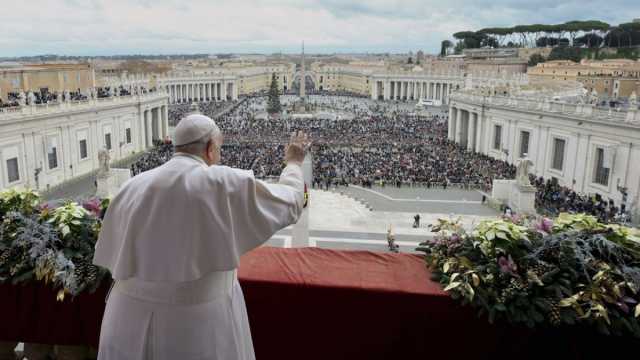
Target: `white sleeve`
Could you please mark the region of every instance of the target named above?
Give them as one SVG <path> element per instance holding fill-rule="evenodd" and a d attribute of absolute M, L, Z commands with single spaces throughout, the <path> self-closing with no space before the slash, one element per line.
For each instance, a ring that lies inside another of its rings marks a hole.
<path fill-rule="evenodd" d="M 255 179 L 252 172 L 245 171 L 240 181 L 240 186 L 230 195 L 230 199 L 233 211 L 232 216 L 235 239 L 243 253 L 261 245 L 279 230 L 297 222 L 303 210 L 304 194 L 304 184 L 302 170 L 299 165 L 291 164 L 284 169 L 277 183 L 271 184 Z"/>

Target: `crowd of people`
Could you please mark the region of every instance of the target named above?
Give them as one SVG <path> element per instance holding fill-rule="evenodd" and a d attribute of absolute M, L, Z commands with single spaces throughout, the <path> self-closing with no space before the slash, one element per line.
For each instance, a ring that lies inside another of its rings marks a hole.
<path fill-rule="evenodd" d="M 126 96 L 131 95 L 134 90 L 130 87 L 120 86 L 112 86 L 110 87 L 98 87 L 93 90 L 88 89 L 83 91 L 80 88 L 73 91 L 51 92 L 45 89 L 32 92 L 11 92 L 7 93 L 6 100 L 0 99 L 0 112 L 3 108 L 16 107 L 26 105 L 36 105 L 60 102 L 79 101 L 87 100 L 91 97 L 99 98 L 103 98 L 115 96 Z M 140 87 L 139 92 L 144 93 L 156 91 L 153 89 L 148 89 L 145 87 Z"/>
<path fill-rule="evenodd" d="M 584 194 L 580 194 L 569 188 L 562 186 L 554 179 L 550 179 L 546 180 L 541 177 L 531 176 L 531 183 L 537 188 L 536 197 L 536 207 L 540 212 L 555 216 L 561 212 L 582 213 L 590 214 L 595 216 L 602 222 L 624 222 L 628 220 L 628 212 L 624 204 L 617 206 L 614 201 L 610 199 L 606 200 L 599 194 L 595 194 L 591 196 Z"/>
<path fill-rule="evenodd" d="M 217 102 L 199 103 L 200 112 L 216 119 L 225 136 L 222 163 L 235 167 L 253 170 L 258 177 L 277 176 L 282 169 L 281 160 L 289 133 L 300 130 L 309 134 L 314 141 L 313 153 L 314 185 L 325 187 L 340 184 L 356 184 L 369 186 L 375 183 L 397 186 L 410 185 L 439 186 L 445 187 L 452 184 L 470 188 L 490 189 L 493 179 L 514 178 L 515 167 L 489 157 L 471 152 L 447 140 L 447 128 L 445 115 L 421 116 L 414 113 L 412 108 L 403 104 L 385 103 L 363 98 L 353 98 L 341 96 L 311 96 L 306 99 L 308 103 L 327 109 L 340 109 L 349 111 L 354 116 L 350 119 L 336 120 L 315 118 L 303 119 L 280 118 L 274 119 L 255 116 L 265 111 L 265 99 L 258 97 L 243 99 L 236 108 L 223 114 L 217 114 L 221 106 Z M 169 111 L 170 122 L 175 123 L 193 109 L 189 104 L 172 105 Z M 283 106 L 288 106 L 296 100 L 294 96 L 282 96 Z"/>
<path fill-rule="evenodd" d="M 209 102 L 205 102 L 193 103 L 197 107 L 199 112 L 212 118 L 217 118 L 220 111 L 221 111 L 235 102 L 227 101 L 211 101 Z M 190 112 L 193 111 L 193 105 L 188 103 L 181 103 L 179 104 L 172 104 L 168 109 L 168 119 L 170 126 L 177 126 L 178 122 Z"/>
<path fill-rule="evenodd" d="M 494 179 L 514 179 L 516 168 L 503 161 L 470 151 L 447 139 L 446 113 L 433 113 L 428 116 L 416 114 L 413 108 L 403 103 L 382 102 L 365 98 L 319 95 L 309 95 L 306 102 L 322 108 L 346 110 L 354 116 L 340 120 L 317 118 L 274 118 L 258 116 L 266 111 L 266 99 L 262 97 L 247 97 L 236 103 L 227 111 L 219 112 L 224 103 L 199 103 L 199 111 L 214 118 L 224 134 L 225 141 L 222 152 L 222 165 L 251 170 L 260 178 L 277 177 L 281 172 L 285 145 L 291 133 L 300 130 L 308 133 L 313 140 L 313 186 L 323 188 L 353 184 L 370 187 L 374 184 L 385 186 L 410 186 L 443 187 L 453 186 L 490 191 Z M 532 177 L 532 182 L 537 188 L 537 206 L 544 211 L 556 214 L 561 211 L 584 212 L 594 214 L 604 221 L 611 221 L 625 211 L 610 201 L 597 196 L 591 197 L 578 194 L 554 182 Z M 168 160 L 172 154 L 171 146 L 163 144 L 138 161 L 132 169 L 135 174 L 157 166 Z M 188 105 L 176 105 L 169 110 L 174 124 L 192 110 Z M 294 96 L 282 96 L 282 104 L 288 108 L 295 100 Z"/>
<path fill-rule="evenodd" d="M 130 169 L 133 177 L 143 172 L 157 167 L 165 163 L 170 160 L 174 153 L 174 148 L 172 142 L 168 140 L 166 141 L 158 141 L 156 140 L 152 149 L 145 153 L 135 162 L 131 164 Z"/>

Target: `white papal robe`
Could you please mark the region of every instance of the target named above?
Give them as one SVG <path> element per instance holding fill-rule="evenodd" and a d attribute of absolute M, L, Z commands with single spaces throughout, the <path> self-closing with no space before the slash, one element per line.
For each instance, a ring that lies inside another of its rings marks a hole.
<path fill-rule="evenodd" d="M 283 171 L 277 184 L 268 184 L 255 179 L 252 172 L 221 166 L 207 166 L 199 157 L 179 153 L 165 164 L 130 179 L 109 205 L 96 246 L 94 264 L 108 268 L 116 282 L 108 298 L 100 335 L 99 360 L 147 359 L 186 360 L 204 359 L 229 360 L 255 358 L 244 299 L 238 282 L 236 269 L 241 255 L 265 242 L 277 231 L 297 221 L 302 211 L 304 186 L 301 167 L 289 164 Z"/>

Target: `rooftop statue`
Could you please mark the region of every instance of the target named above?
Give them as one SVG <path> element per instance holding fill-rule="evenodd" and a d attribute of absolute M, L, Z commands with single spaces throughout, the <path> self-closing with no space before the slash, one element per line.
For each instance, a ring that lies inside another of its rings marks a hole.
<path fill-rule="evenodd" d="M 98 155 L 99 164 L 98 177 L 104 177 L 108 175 L 110 171 L 110 155 L 108 150 L 104 148 L 99 150 Z"/>
<path fill-rule="evenodd" d="M 516 181 L 518 185 L 523 186 L 532 186 L 529 178 L 529 169 L 533 166 L 533 162 L 528 158 L 526 154 L 524 156 L 518 163 L 516 171 Z"/>

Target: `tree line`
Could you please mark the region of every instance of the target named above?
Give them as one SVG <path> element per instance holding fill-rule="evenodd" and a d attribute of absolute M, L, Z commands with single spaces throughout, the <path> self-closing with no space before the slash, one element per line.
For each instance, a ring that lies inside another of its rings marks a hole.
<path fill-rule="evenodd" d="M 441 55 L 447 55 L 452 47 L 458 54 L 464 49 L 470 49 L 488 47 L 492 48 L 509 47 L 548 47 L 563 46 L 597 48 L 605 46 L 614 48 L 635 46 L 640 45 L 640 23 L 636 22 L 623 23 L 616 26 L 597 20 L 588 20 L 586 21 L 571 21 L 560 24 L 544 24 L 518 25 L 511 27 L 494 27 L 481 29 L 477 31 L 462 31 L 454 33 L 453 37 L 458 41 L 455 45 L 449 40 L 443 40 L 441 44 Z"/>

